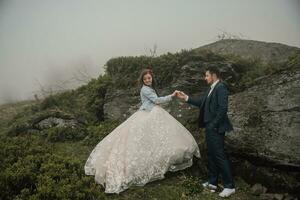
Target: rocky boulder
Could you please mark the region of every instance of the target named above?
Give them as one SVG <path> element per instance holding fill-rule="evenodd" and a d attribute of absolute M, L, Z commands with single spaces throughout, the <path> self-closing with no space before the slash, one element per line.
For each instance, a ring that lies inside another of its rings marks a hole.
<path fill-rule="evenodd" d="M 230 96 L 229 115 L 234 126 L 234 130 L 232 134 L 228 134 L 226 142 L 231 152 L 235 157 L 248 160 L 252 164 L 256 166 L 262 166 L 277 172 L 278 187 L 285 188 L 294 191 L 300 190 L 300 180 L 299 176 L 300 166 L 300 136 L 299 132 L 300 128 L 300 68 L 295 68 L 269 76 L 264 77 L 257 81 L 256 85 L 240 93 Z M 274 184 L 275 175 L 269 179 L 265 179 L 261 177 L 255 177 L 262 180 L 265 185 L 271 185 L 276 188 Z M 283 176 L 279 176 L 279 170 L 290 173 Z M 287 179 L 289 174 L 291 178 Z M 256 178 L 252 177 L 253 181 Z"/>
<path fill-rule="evenodd" d="M 206 49 L 218 54 L 225 55 L 233 55 L 238 56 L 244 59 L 259 59 L 265 64 L 277 64 L 286 62 L 289 58 L 292 55 L 299 51 L 299 48 L 286 45 L 278 43 L 263 42 L 259 41 L 247 40 L 225 39 L 198 48 L 198 50 L 202 50 Z"/>
<path fill-rule="evenodd" d="M 35 127 L 40 130 L 46 129 L 54 127 L 68 127 L 73 128 L 77 126 L 78 126 L 78 122 L 74 119 L 65 119 L 54 117 L 48 117 L 35 124 L 34 127 Z"/>
<path fill-rule="evenodd" d="M 46 111 L 36 113 L 36 114 L 28 116 L 26 115 L 21 116 L 17 116 L 11 123 L 7 132 L 11 135 L 17 135 L 23 133 L 34 132 L 38 132 L 52 128 L 63 128 L 78 129 L 83 126 L 82 122 L 78 121 L 72 114 L 68 113 L 58 110 L 44 110 Z"/>

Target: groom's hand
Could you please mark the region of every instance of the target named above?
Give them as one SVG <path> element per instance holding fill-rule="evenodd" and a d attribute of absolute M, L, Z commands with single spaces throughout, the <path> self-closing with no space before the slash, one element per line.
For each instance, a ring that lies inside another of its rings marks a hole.
<path fill-rule="evenodd" d="M 180 91 L 178 91 L 177 96 L 179 98 L 186 101 L 188 97 L 184 92 Z"/>

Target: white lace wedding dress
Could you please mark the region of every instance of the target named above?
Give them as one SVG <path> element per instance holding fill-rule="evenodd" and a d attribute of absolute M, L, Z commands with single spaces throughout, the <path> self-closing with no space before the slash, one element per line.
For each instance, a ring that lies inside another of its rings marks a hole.
<path fill-rule="evenodd" d="M 106 193 L 118 193 L 123 191 L 132 185 L 137 185 L 142 186 L 151 181 L 162 179 L 167 171 L 176 171 L 192 166 L 193 155 L 200 157 L 198 145 L 189 131 L 166 111 L 159 106 L 155 106 L 150 112 L 141 110 L 136 112 L 124 122 L 115 129 L 101 141 L 96 146 L 90 155 L 85 165 L 85 173 L 88 175 L 94 175 L 96 182 L 104 186 Z"/>

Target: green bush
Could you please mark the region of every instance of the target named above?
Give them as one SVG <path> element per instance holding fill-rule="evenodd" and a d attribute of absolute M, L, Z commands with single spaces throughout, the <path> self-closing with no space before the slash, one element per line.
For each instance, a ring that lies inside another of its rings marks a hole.
<path fill-rule="evenodd" d="M 85 145 L 94 146 L 98 143 L 107 135 L 113 131 L 120 123 L 121 122 L 113 121 L 104 121 L 97 125 L 90 126 L 87 128 L 88 132 L 88 133 L 87 137 L 83 140 L 83 142 Z"/>
<path fill-rule="evenodd" d="M 87 84 L 82 86 L 75 90 L 66 91 L 58 94 L 49 96 L 42 101 L 40 107 L 41 110 L 53 109 L 59 109 L 59 110 L 73 114 L 75 117 L 81 121 L 89 122 L 93 122 L 93 123 L 104 120 L 103 110 L 104 100 L 106 94 L 107 88 L 110 82 L 110 78 L 105 75 L 100 75 L 97 79 L 93 79 Z"/>
<path fill-rule="evenodd" d="M 46 140 L 50 142 L 56 142 L 73 141 L 77 141 L 82 139 L 86 136 L 87 132 L 86 132 L 85 128 L 77 127 L 72 128 L 70 127 L 54 127 L 43 131 L 44 133 L 42 134 L 47 135 Z"/>
<path fill-rule="evenodd" d="M 199 61 L 208 62 L 222 61 L 225 60 L 223 57 L 208 51 L 183 50 L 175 54 L 169 53 L 156 57 L 138 56 L 140 57 L 123 57 L 113 58 L 109 60 L 106 64 L 106 72 L 109 77 L 111 77 L 113 86 L 116 88 L 122 89 L 133 88 L 137 87 L 138 77 L 141 70 L 145 68 L 152 68 L 156 75 L 155 79 L 157 83 L 159 88 L 163 88 L 168 86 L 181 75 L 181 67 L 186 64 Z"/>
<path fill-rule="evenodd" d="M 110 83 L 110 78 L 107 76 L 101 76 L 97 79 L 95 79 L 90 82 L 86 87 L 87 87 L 86 91 L 87 101 L 85 104 L 85 107 L 88 112 L 91 113 L 92 117 L 91 121 L 95 122 L 104 120 L 104 113 L 103 108 L 105 101 L 105 97 L 107 90 L 108 87 Z"/>
<path fill-rule="evenodd" d="M 40 105 L 40 108 L 43 110 L 51 108 L 56 107 L 60 104 L 59 103 L 57 100 L 56 96 L 52 95 L 49 96 L 42 101 Z"/>
<path fill-rule="evenodd" d="M 53 199 L 104 199 L 106 198 L 101 188 L 95 182 L 93 178 L 85 175 L 84 172 L 84 163 L 74 156 L 60 155 L 61 153 L 57 151 L 53 148 L 51 143 L 45 142 L 40 136 L 34 135 L 29 135 L 14 137 L 8 137 L 0 134 L 0 199 Z"/>
<path fill-rule="evenodd" d="M 186 176 L 184 181 L 183 184 L 183 185 L 185 189 L 185 194 L 188 196 L 193 196 L 198 194 L 202 192 L 203 188 L 202 183 L 201 185 L 202 180 L 198 177 L 190 176 Z"/>

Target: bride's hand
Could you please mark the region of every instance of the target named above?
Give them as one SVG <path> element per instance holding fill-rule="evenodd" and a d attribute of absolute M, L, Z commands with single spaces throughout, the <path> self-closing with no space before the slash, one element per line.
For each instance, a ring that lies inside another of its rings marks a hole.
<path fill-rule="evenodd" d="M 177 96 L 179 91 L 177 90 L 176 90 L 170 95 L 173 97 Z"/>

